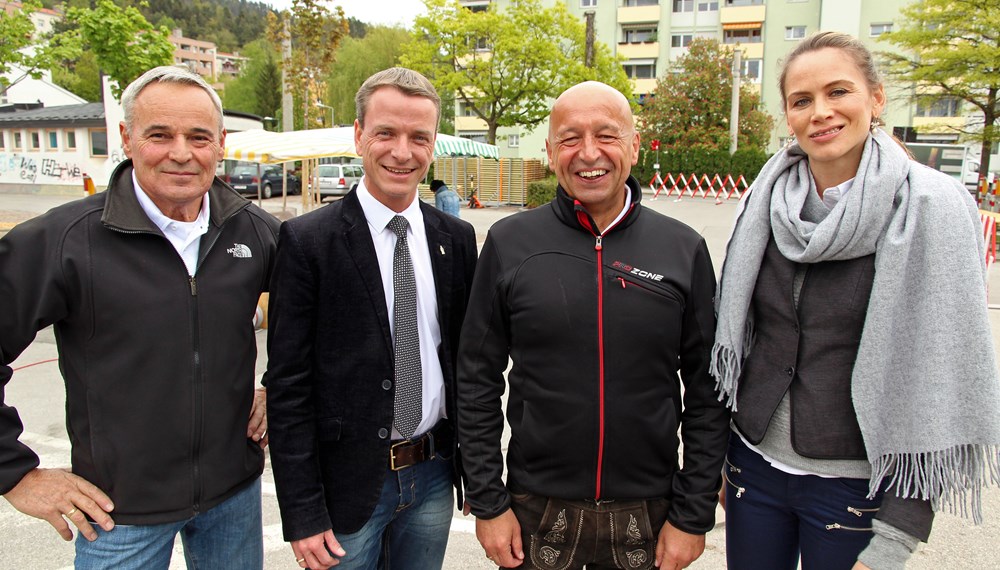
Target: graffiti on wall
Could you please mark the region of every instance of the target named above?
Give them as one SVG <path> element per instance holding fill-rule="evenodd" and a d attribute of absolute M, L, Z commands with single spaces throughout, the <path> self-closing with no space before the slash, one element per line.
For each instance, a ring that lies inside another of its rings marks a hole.
<path fill-rule="evenodd" d="M 0 153 L 0 182 L 49 184 L 54 183 L 72 183 L 82 181 L 84 173 L 80 165 L 69 160 L 50 158 L 37 158 L 20 153 Z"/>

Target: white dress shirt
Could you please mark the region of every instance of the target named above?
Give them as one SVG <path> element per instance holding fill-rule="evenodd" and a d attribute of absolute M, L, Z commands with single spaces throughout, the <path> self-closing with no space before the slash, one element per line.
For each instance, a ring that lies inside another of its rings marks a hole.
<path fill-rule="evenodd" d="M 207 191 L 202 199 L 202 206 L 198 217 L 193 222 L 183 222 L 172 219 L 163 214 L 159 209 L 142 189 L 133 170 L 132 175 L 134 189 L 140 205 L 151 221 L 157 226 L 179 254 L 187 269 L 189 276 L 194 276 L 196 272 L 200 245 L 200 238 L 207 233 L 209 221 L 209 199 Z"/>
<path fill-rule="evenodd" d="M 422 419 L 414 434 L 414 438 L 433 428 L 439 419 L 446 417 L 444 378 L 437 350 L 441 341 L 435 285 L 423 216 L 416 195 L 413 201 L 400 215 L 408 220 L 407 240 L 413 265 L 417 296 L 417 317 L 419 334 L 422 377 Z M 365 177 L 358 183 L 357 193 L 376 251 L 389 318 L 390 329 L 394 337 L 395 333 L 393 319 L 394 302 L 393 261 L 397 235 L 386 226 L 397 213 L 374 198 L 368 191 Z M 403 439 L 394 426 L 392 432 L 393 439 Z"/>

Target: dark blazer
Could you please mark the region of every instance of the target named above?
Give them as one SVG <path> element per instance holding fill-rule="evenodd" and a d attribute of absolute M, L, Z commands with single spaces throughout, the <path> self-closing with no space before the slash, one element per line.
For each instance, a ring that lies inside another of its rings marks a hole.
<path fill-rule="evenodd" d="M 389 463 L 394 395 L 393 351 L 386 303 L 374 245 L 356 190 L 342 200 L 282 224 L 270 293 L 268 350 L 269 360 L 264 382 L 267 388 L 270 453 L 286 541 L 305 538 L 332 529 L 336 533 L 354 533 L 369 519 L 379 497 Z M 471 225 L 421 202 L 437 297 L 442 342 L 439 349 L 446 389 L 447 418 L 455 421 L 455 356 L 477 257 L 475 233 Z M 462 506 L 460 462 L 455 448 L 438 451 L 455 457 L 454 480 Z"/>

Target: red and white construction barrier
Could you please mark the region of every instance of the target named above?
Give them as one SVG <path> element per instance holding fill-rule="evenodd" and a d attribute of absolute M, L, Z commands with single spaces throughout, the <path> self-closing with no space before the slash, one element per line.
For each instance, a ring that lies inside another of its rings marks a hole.
<path fill-rule="evenodd" d="M 654 194 L 652 199 L 657 199 L 663 191 L 666 197 L 676 194 L 677 201 L 685 196 L 715 199 L 717 204 L 734 197 L 738 200 L 747 190 L 748 186 L 744 176 L 740 174 L 735 180 L 730 173 L 724 179 L 717 174 L 710 178 L 705 173 L 700 176 L 693 173 L 688 176 L 679 173 L 676 177 L 671 173 L 666 174 L 665 181 L 658 171 L 649 182 L 649 188 Z"/>

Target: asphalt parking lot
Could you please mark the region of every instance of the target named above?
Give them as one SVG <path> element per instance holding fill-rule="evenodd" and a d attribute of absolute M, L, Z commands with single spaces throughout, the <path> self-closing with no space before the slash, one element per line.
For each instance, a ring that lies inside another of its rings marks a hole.
<path fill-rule="evenodd" d="M 17 407 L 26 426 L 21 439 L 39 453 L 44 467 L 69 466 L 69 443 L 65 430 L 63 384 L 55 362 L 56 352 L 52 330 L 48 329 L 39 334 L 35 341 L 14 363 L 15 375 L 5 391 L 6 404 Z M 929 543 L 922 546 L 907 568 L 923 570 L 946 570 L 999 568 L 998 555 L 1000 540 L 1000 489 L 992 487 L 984 495 L 984 524 L 978 527 L 948 514 L 939 514 Z M 71 543 L 64 543 L 47 523 L 17 513 L 6 501 L 0 501 L 0 533 L 4 537 L 0 555 L 0 569 L 46 570 L 72 568 L 73 548 Z M 647 196 L 643 203 L 656 210 L 684 221 L 705 237 L 717 269 L 721 266 L 725 244 L 735 210 L 735 201 L 716 205 L 710 200 L 686 198 L 678 202 L 671 198 L 652 200 Z M 266 569 L 291 569 L 298 567 L 289 547 L 283 542 L 272 478 L 269 465 L 264 474 L 263 495 Z M 469 570 L 495 568 L 485 558 L 475 538 L 473 520 L 455 513 L 445 566 L 449 570 Z M 11 194 L 0 194 L 0 223 L 11 225 L 71 199 L 64 197 Z M 701 569 L 725 569 L 724 515 L 720 510 L 718 526 L 708 535 L 706 553 L 690 568 Z M 482 243 L 490 226 L 497 220 L 518 211 L 517 207 L 492 207 L 480 210 L 462 209 L 462 216 L 476 227 L 478 241 Z M 261 377 L 266 366 L 264 350 L 265 332 L 259 332 L 258 339 L 257 379 Z M 1000 310 L 990 310 L 995 350 L 1000 350 Z M 1000 304 L 1000 272 L 993 270 L 990 303 Z M 178 541 L 171 568 L 185 568 Z M 264 201 L 264 208 L 273 211 L 281 210 L 281 197 Z M 300 208 L 299 198 L 289 198 L 289 208 Z M 648 247 L 670 247 L 666 244 L 650 243 Z"/>

